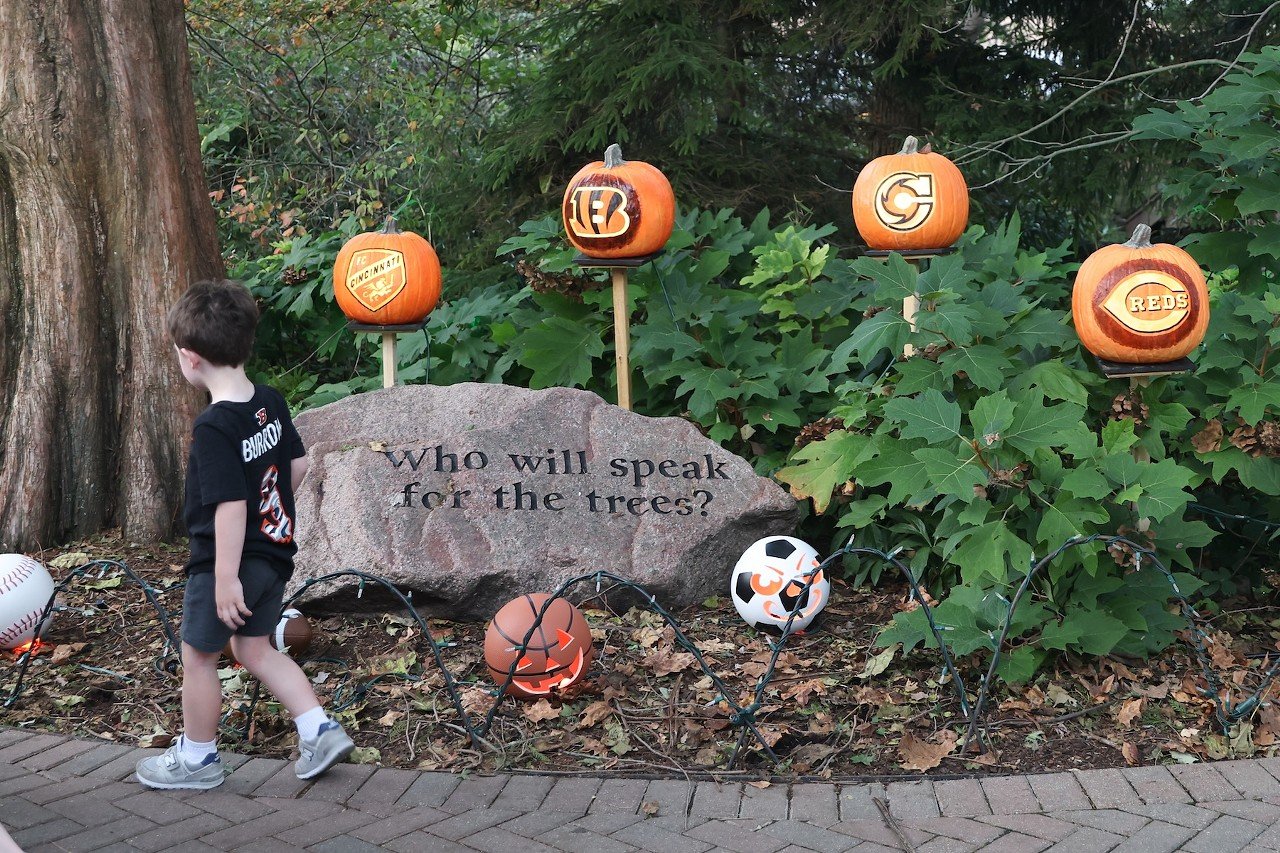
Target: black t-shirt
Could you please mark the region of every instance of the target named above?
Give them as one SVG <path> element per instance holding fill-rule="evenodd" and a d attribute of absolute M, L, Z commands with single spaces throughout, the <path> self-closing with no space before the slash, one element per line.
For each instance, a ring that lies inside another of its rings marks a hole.
<path fill-rule="evenodd" d="M 256 385 L 253 398 L 248 402 L 220 401 L 209 406 L 195 421 L 187 474 L 185 518 L 189 533 L 191 554 L 186 567 L 189 574 L 215 570 L 215 513 L 218 503 L 247 500 L 247 528 L 242 555 L 266 557 L 286 580 L 292 575 L 295 546 L 295 510 L 291 479 L 291 461 L 306 454 L 283 397 L 271 387 Z"/>

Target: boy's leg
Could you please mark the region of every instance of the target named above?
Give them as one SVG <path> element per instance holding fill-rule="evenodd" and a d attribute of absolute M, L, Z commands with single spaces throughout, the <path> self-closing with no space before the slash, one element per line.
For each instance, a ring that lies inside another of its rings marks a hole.
<path fill-rule="evenodd" d="M 252 614 L 231 639 L 233 653 L 238 661 L 265 686 L 287 709 L 298 728 L 300 757 L 295 767 L 296 776 L 306 779 L 313 778 L 347 757 L 354 750 L 354 743 L 338 723 L 324 713 L 306 675 L 292 658 L 272 647 L 269 637 L 274 632 L 282 613 L 284 584 L 270 564 L 260 560 L 247 560 L 242 563 L 240 576 Z"/>
<path fill-rule="evenodd" d="M 184 642 L 182 648 L 183 672 L 182 698 L 184 734 L 190 741 L 203 742 L 215 742 L 222 701 L 221 687 L 217 672 L 220 652 L 203 652 Z"/>

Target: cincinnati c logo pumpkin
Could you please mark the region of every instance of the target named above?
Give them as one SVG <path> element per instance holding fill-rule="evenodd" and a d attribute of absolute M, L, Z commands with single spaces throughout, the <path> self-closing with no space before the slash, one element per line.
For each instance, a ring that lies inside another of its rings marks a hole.
<path fill-rule="evenodd" d="M 918 149 L 918 139 L 908 136 L 900 153 L 873 159 L 858 175 L 853 191 L 853 213 L 857 230 L 871 249 L 886 250 L 937 249 L 951 246 L 967 226 L 969 204 L 966 184 L 957 167 L 942 155 Z"/>
<path fill-rule="evenodd" d="M 604 160 L 591 163 L 578 172 L 569 183 L 562 202 L 563 221 L 569 242 L 586 256 L 594 258 L 634 258 L 656 253 L 666 244 L 674 225 L 675 199 L 670 184 L 660 170 L 642 161 L 623 161 L 620 147 L 615 144 L 607 149 Z"/>
<path fill-rule="evenodd" d="M 1073 322 L 1084 346 L 1097 357 L 1123 363 L 1160 364 L 1186 357 L 1202 341 L 1209 322 L 1208 296 L 1205 280 L 1197 263 L 1185 251 L 1168 244 L 1150 244 L 1150 227 L 1139 225 L 1128 243 L 1103 247 L 1088 257 L 1076 275 L 1072 299 Z"/>
<path fill-rule="evenodd" d="M 876 190 L 874 211 L 877 218 L 884 226 L 896 231 L 911 231 L 923 224 L 934 210 L 933 175 L 904 172 L 895 172 L 884 179 Z"/>

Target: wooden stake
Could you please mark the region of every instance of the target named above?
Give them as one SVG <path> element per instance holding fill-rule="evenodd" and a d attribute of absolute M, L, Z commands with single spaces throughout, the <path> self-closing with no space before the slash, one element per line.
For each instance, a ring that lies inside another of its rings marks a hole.
<path fill-rule="evenodd" d="M 382 332 L 383 388 L 393 387 L 397 382 L 396 371 L 396 334 L 392 332 Z"/>
<path fill-rule="evenodd" d="M 612 285 L 616 361 L 615 365 L 618 394 L 618 404 L 622 409 L 631 410 L 631 378 L 629 362 L 629 315 L 627 294 L 628 272 L 626 268 L 614 267 L 610 269 Z"/>
<path fill-rule="evenodd" d="M 1133 458 L 1140 463 L 1150 461 L 1150 454 L 1148 449 L 1139 442 L 1134 445 L 1132 452 Z M 1131 396 L 1135 396 L 1139 389 L 1149 386 L 1150 377 L 1142 376 L 1132 376 L 1130 382 Z M 1150 529 L 1151 519 L 1146 517 L 1140 517 L 1137 523 L 1138 532 L 1145 533 Z"/>
<path fill-rule="evenodd" d="M 920 299 L 918 294 L 914 293 L 903 300 L 903 314 L 912 332 L 917 331 L 916 319 L 920 308 Z M 915 348 L 911 343 L 904 344 L 903 358 L 911 358 L 915 353 Z M 908 262 L 914 267 L 918 276 L 920 265 L 920 258 L 907 258 Z"/>

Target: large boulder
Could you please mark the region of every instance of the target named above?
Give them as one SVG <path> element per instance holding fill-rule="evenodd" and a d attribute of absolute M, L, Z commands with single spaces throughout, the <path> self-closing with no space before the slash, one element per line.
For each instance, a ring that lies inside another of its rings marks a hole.
<path fill-rule="evenodd" d="M 665 606 L 680 607 L 726 591 L 732 567 L 745 548 L 761 536 L 790 533 L 798 517 L 794 500 L 773 481 L 757 476 L 747 462 L 702 436 L 692 424 L 678 418 L 650 418 L 609 405 L 592 393 L 564 388 L 534 391 L 489 383 L 446 386 L 400 386 L 358 395 L 301 414 L 295 422 L 308 448 L 310 473 L 298 493 L 299 549 L 291 592 L 307 580 L 351 567 L 380 576 L 412 594 L 413 604 L 426 614 L 460 620 L 485 620 L 516 594 L 551 590 L 570 578 L 605 569 L 643 586 Z M 391 599 L 369 584 L 359 600 L 340 582 L 311 585 L 299 600 L 322 609 L 353 610 L 385 606 Z M 576 591 L 595 592 L 594 583 Z"/>

